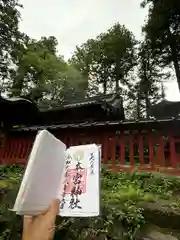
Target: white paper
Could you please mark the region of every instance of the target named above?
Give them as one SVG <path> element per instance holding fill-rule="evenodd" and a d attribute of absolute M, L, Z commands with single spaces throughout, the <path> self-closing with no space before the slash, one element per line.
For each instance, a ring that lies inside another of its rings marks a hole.
<path fill-rule="evenodd" d="M 58 198 L 61 200 L 59 215 L 64 216 L 84 217 L 89 216 L 95 216 L 99 215 L 99 210 L 100 206 L 99 199 L 100 186 L 99 182 L 100 176 L 99 177 L 100 167 L 100 147 L 94 144 L 70 147 L 67 151 L 65 144 L 60 141 L 47 131 L 43 130 L 38 133 L 31 152 L 26 170 L 17 196 L 13 210 L 20 215 L 36 215 L 47 209 L 53 199 Z"/>
<path fill-rule="evenodd" d="M 61 196 L 60 215 L 63 216 L 75 216 L 75 217 L 79 216 L 83 217 L 88 216 L 98 216 L 99 214 L 99 180 L 99 147 L 94 144 L 89 145 L 84 145 L 80 146 L 72 147 L 67 150 L 67 168 L 65 174 L 65 178 L 64 183 L 60 192 Z M 64 197 L 63 199 L 62 194 Z"/>
<path fill-rule="evenodd" d="M 63 171 L 65 162 L 65 152 L 66 146 L 59 140 L 47 131 L 44 130 L 39 132 L 34 143 L 29 159 L 25 173 L 22 181 L 16 201 L 13 210 L 17 212 L 17 214 L 22 215 L 36 215 L 48 207 L 52 199 L 56 198 L 60 187 L 60 183 L 63 175 Z"/>

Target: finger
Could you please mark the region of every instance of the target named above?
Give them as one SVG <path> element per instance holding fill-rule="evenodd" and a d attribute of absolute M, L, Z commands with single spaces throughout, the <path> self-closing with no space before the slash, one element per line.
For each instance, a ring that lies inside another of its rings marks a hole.
<path fill-rule="evenodd" d="M 56 200 L 53 200 L 50 206 L 49 212 L 47 214 L 49 218 L 53 221 L 54 221 L 56 217 L 59 212 L 59 208 L 60 200 L 58 199 L 54 199 Z"/>
<path fill-rule="evenodd" d="M 60 200 L 59 199 L 55 199 L 51 202 L 50 209 L 49 210 L 50 214 L 55 215 L 57 215 L 59 211 Z"/>
<path fill-rule="evenodd" d="M 40 214 L 41 215 L 45 215 L 50 211 L 50 207 L 46 208 L 48 209 L 43 210 Z"/>
<path fill-rule="evenodd" d="M 23 230 L 26 231 L 26 228 L 27 230 L 32 223 L 33 221 L 33 216 L 24 216 L 23 223 Z"/>

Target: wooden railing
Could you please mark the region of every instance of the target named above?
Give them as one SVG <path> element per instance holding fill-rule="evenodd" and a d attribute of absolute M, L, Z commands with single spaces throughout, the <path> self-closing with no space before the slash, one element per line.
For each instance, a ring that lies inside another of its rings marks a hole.
<path fill-rule="evenodd" d="M 113 132 L 99 133 L 80 135 L 81 134 L 72 135 L 71 133 L 71 137 L 63 136 L 58 137 L 68 146 L 84 144 L 95 143 L 102 145 L 102 155 L 103 163 L 108 165 L 112 169 L 118 171 L 137 171 L 141 170 L 148 171 L 157 171 L 175 174 L 180 176 L 180 138 L 175 138 L 172 134 L 165 138 L 159 134 L 154 135 L 154 133 L 122 132 L 117 132 Z M 12 138 L 6 140 L 4 146 L 1 146 L 0 151 L 0 164 L 26 164 L 28 160 L 28 156 L 31 150 L 33 139 L 28 139 Z"/>
<path fill-rule="evenodd" d="M 28 157 L 32 147 L 32 140 L 18 139 L 7 139 L 4 146 L 1 146 L 0 151 L 0 164 L 26 164 L 28 160 Z"/>

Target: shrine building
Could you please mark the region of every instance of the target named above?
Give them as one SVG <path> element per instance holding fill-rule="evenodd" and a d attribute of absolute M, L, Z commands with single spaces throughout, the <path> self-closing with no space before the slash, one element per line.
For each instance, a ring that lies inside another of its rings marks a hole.
<path fill-rule="evenodd" d="M 125 119 L 125 115 L 122 98 L 116 94 L 109 94 L 77 100 L 73 102 L 67 102 L 59 107 L 43 110 L 39 109 L 35 104 L 28 100 L 20 98 L 10 99 L 0 98 L 0 120 L 1 124 L 0 133 L 0 164 L 22 164 L 26 166 L 31 148 L 36 135 L 39 130 L 46 129 L 52 133 L 68 146 L 95 143 L 102 145 L 102 162 L 112 169 L 118 171 L 156 171 L 180 175 L 180 146 L 179 148 L 180 136 L 179 132 L 180 126 L 179 108 L 180 102 L 172 103 L 167 101 L 163 101 L 150 109 L 150 115 L 153 117 L 149 119 L 129 120 Z M 176 105 L 174 112 L 172 110 Z"/>

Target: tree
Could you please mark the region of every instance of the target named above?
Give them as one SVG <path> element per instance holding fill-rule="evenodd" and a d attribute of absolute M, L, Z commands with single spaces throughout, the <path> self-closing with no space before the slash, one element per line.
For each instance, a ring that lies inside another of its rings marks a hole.
<path fill-rule="evenodd" d="M 94 61 L 94 57 L 93 57 L 96 53 L 97 42 L 95 40 L 91 39 L 88 40 L 88 41 L 80 46 L 81 47 L 77 46 L 71 59 L 69 59 L 69 63 L 73 65 L 81 74 L 83 78 L 87 83 L 88 85 L 88 89 L 87 93 L 89 96 L 97 94 L 99 92 L 98 87 L 98 82 L 95 69 L 94 70 L 94 65 L 96 65 L 96 63 Z"/>
<path fill-rule="evenodd" d="M 58 43 L 57 39 L 53 36 L 49 36 L 48 38 L 46 37 L 41 37 L 40 44 L 43 44 L 47 49 L 50 53 L 55 55 L 57 52 L 57 47 Z"/>
<path fill-rule="evenodd" d="M 110 80 L 111 82 L 115 82 L 115 87 L 117 93 L 119 89 L 119 82 L 123 85 L 129 85 L 129 84 L 126 80 L 126 78 L 130 72 L 134 67 L 136 64 L 136 49 L 137 41 L 136 41 L 134 36 L 129 30 L 124 27 L 126 26 L 122 26 L 118 23 L 117 23 L 105 33 L 101 34 L 98 38 L 100 50 L 101 49 L 99 56 L 99 60 L 100 62 L 101 60 L 104 65 L 104 72 L 108 73 L 111 79 Z"/>
<path fill-rule="evenodd" d="M 101 34 L 95 39 L 88 40 L 87 42 L 80 47 L 76 47 L 76 51 L 71 60 L 73 63 L 74 61 L 77 67 L 78 65 L 80 70 L 88 75 L 87 76 L 92 79 L 96 79 L 97 84 L 102 84 L 103 88 L 103 92 L 106 93 L 108 89 L 108 85 L 112 90 L 112 84 L 115 83 L 116 87 L 116 91 L 118 91 L 120 82 L 125 85 L 129 84 L 126 78 L 130 72 L 136 64 L 136 46 L 137 42 L 134 37 L 132 33 L 123 26 L 118 23 L 111 28 L 106 32 Z"/>
<path fill-rule="evenodd" d="M 19 41 L 20 41 L 22 36 L 18 28 L 20 17 L 19 9 L 21 6 L 18 1 L 19 0 L 0 0 L 0 83 L 1 81 L 0 92 L 4 91 L 5 80 L 9 78 L 12 70 L 13 61 L 12 60 L 12 55 L 16 46 L 17 46 Z"/>
<path fill-rule="evenodd" d="M 86 88 L 86 84 L 80 73 L 71 65 L 65 62 L 64 59 L 56 54 L 57 40 L 53 37 L 46 38 L 42 37 L 39 41 L 27 38 L 22 48 L 19 52 L 16 64 L 18 66 L 14 73 L 12 80 L 13 80 L 9 88 L 10 96 L 24 96 L 33 101 L 37 101 L 40 105 L 40 103 L 49 101 L 48 105 L 50 106 L 52 102 L 60 103 L 63 99 L 73 97 L 73 94 L 77 95 L 81 95 L 85 93 Z"/>
<path fill-rule="evenodd" d="M 161 67 L 169 66 L 172 62 L 173 63 L 176 75 L 178 85 L 180 91 L 180 1 L 178 0 L 144 0 L 141 4 L 143 8 L 149 4 L 149 11 L 148 20 L 146 24 L 143 29 L 146 33 L 148 37 L 151 41 L 151 47 L 154 51 L 154 55 L 159 57 L 159 62 Z"/>
<path fill-rule="evenodd" d="M 68 102 L 77 98 L 82 98 L 86 96 L 87 94 L 87 90 L 88 84 L 85 78 L 85 81 L 81 74 L 74 66 L 64 62 L 62 67 L 60 71 L 58 73 L 56 81 L 48 80 L 46 83 L 47 92 L 44 95 L 39 101 L 39 106 L 42 108 L 52 107 L 60 105 L 64 102 Z"/>
<path fill-rule="evenodd" d="M 69 61 L 71 63 L 82 73 L 83 77 L 88 79 L 91 72 L 91 67 L 93 60 L 92 56 L 93 54 L 94 41 L 93 39 L 89 39 L 86 43 L 83 44 L 79 47 L 77 46 L 72 57 Z"/>
<path fill-rule="evenodd" d="M 140 44 L 139 49 L 139 58 L 138 62 L 139 62 L 138 70 L 139 82 L 138 82 L 136 87 L 137 93 L 137 101 L 138 115 L 140 118 L 140 111 L 144 111 L 144 107 L 145 109 L 146 115 L 148 118 L 148 111 L 151 105 L 156 103 L 162 98 L 161 89 L 161 85 L 163 80 L 170 76 L 166 73 L 162 73 L 161 69 L 159 68 L 157 59 L 154 57 L 152 49 L 150 47 L 149 39 L 145 39 L 145 41 Z"/>
<path fill-rule="evenodd" d="M 12 96 L 16 96 L 27 95 L 33 100 L 42 97 L 43 91 L 45 91 L 45 83 L 46 79 L 52 79 L 55 75 L 59 69 L 59 59 L 57 59 L 56 55 L 52 54 L 53 50 L 48 48 L 44 43 L 44 39 L 39 41 L 28 39 L 23 46 L 17 59 L 16 65 L 18 66 L 14 73 L 12 85 L 10 87 L 10 92 Z"/>

